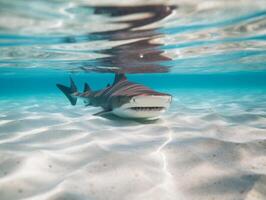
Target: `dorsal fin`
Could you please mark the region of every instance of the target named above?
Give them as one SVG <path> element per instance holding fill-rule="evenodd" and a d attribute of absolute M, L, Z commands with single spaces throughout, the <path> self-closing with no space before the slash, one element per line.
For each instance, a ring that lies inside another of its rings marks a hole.
<path fill-rule="evenodd" d="M 84 84 L 84 88 L 83 92 L 85 93 L 86 92 L 90 92 L 91 90 L 90 86 L 86 83 Z"/>
<path fill-rule="evenodd" d="M 120 81 L 125 80 L 127 80 L 127 76 L 126 78 L 125 74 L 121 73 L 117 73 L 116 72 L 115 77 L 113 84 L 114 85 Z"/>

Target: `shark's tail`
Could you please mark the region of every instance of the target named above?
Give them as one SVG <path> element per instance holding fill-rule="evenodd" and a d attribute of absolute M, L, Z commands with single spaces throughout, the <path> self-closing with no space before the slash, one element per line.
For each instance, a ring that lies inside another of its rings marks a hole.
<path fill-rule="evenodd" d="M 77 88 L 72 78 L 70 76 L 70 83 L 71 83 L 70 87 L 65 86 L 61 84 L 56 84 L 56 85 L 65 95 L 68 99 L 72 105 L 76 105 L 77 99 L 76 95 L 75 97 L 74 94 L 75 93 L 77 92 Z"/>

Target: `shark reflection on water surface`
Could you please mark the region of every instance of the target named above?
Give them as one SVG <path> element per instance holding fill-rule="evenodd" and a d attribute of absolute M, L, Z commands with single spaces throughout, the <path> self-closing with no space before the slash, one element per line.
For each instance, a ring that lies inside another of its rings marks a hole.
<path fill-rule="evenodd" d="M 99 6 L 93 7 L 85 6 L 85 9 L 94 9 L 94 14 L 99 15 L 107 16 L 116 20 L 111 23 L 126 25 L 126 27 L 115 30 L 97 32 L 89 33 L 89 37 L 102 40 L 119 42 L 120 44 L 113 46 L 108 49 L 93 51 L 102 55 L 107 55 L 103 57 L 90 60 L 90 62 L 86 62 L 79 68 L 83 71 L 89 72 L 94 71 L 104 73 L 108 72 L 115 73 L 164 73 L 169 72 L 169 67 L 162 62 L 173 60 L 171 58 L 165 55 L 162 49 L 163 44 L 159 41 L 164 35 L 160 32 L 160 28 L 155 27 L 149 28 L 148 26 L 152 25 L 156 22 L 162 20 L 171 14 L 178 6 L 156 5 L 143 5 L 141 6 Z M 123 19 L 125 17 L 134 16 L 139 15 L 135 18 Z"/>

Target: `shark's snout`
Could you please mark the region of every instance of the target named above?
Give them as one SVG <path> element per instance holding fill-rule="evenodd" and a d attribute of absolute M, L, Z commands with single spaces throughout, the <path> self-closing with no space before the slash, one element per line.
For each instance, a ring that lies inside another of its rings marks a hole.
<path fill-rule="evenodd" d="M 169 95 L 138 95 L 140 96 L 135 96 L 131 98 L 130 103 L 133 104 L 141 104 L 141 105 L 145 104 L 150 105 L 150 104 L 154 105 L 155 104 L 159 104 L 166 105 L 167 103 L 171 103 L 172 97 Z"/>
<path fill-rule="evenodd" d="M 131 98 L 129 102 L 120 107 L 113 110 L 114 114 L 115 114 L 122 117 L 133 118 L 158 118 L 161 114 L 167 110 L 170 105 L 172 98 L 170 95 L 142 95 L 138 96 L 135 96 Z"/>

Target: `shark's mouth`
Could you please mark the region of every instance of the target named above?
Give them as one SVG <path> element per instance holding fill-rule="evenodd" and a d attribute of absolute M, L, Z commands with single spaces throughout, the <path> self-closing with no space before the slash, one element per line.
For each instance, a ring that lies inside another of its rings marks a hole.
<path fill-rule="evenodd" d="M 136 111 L 160 111 L 165 109 L 165 107 L 130 107 L 129 109 Z"/>

